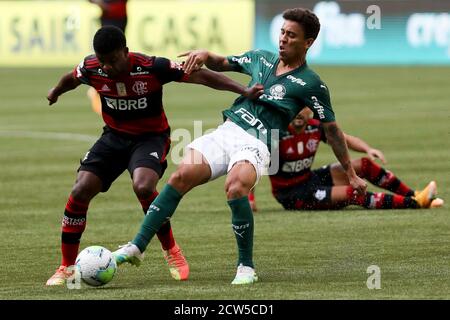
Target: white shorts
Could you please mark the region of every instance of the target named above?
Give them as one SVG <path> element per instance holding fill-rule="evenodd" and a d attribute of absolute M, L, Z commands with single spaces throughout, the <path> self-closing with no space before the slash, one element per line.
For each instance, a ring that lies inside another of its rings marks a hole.
<path fill-rule="evenodd" d="M 257 175 L 257 183 L 262 175 L 267 174 L 267 170 L 270 163 L 270 154 L 268 148 L 264 143 L 248 133 L 232 121 L 226 121 L 214 131 L 195 140 L 186 147 L 200 152 L 207 161 L 211 169 L 211 176 L 210 180 L 213 180 L 228 173 L 236 162 L 248 160 L 255 168 Z"/>

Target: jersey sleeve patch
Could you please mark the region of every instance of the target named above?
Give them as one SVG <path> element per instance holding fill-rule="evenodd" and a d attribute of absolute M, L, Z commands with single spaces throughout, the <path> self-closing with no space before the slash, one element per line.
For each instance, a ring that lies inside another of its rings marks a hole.
<path fill-rule="evenodd" d="M 306 105 L 314 112 L 314 118 L 322 122 L 335 122 L 335 115 L 331 105 L 330 96 L 327 88 L 324 84 L 320 83 L 316 85 L 318 86 L 308 90 L 305 100 Z"/>
<path fill-rule="evenodd" d="M 251 75 L 253 65 L 257 62 L 255 61 L 256 55 L 254 51 L 249 51 L 247 52 L 246 52 L 241 55 L 236 55 L 228 56 L 227 59 L 229 63 L 233 68 L 235 71 Z"/>

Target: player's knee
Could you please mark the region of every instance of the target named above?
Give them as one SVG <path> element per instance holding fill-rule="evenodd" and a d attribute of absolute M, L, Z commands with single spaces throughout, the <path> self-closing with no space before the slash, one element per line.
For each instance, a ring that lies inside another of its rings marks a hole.
<path fill-rule="evenodd" d="M 364 177 L 370 173 L 370 170 L 372 166 L 373 162 L 370 158 L 366 157 L 363 157 L 354 161 L 359 161 L 356 163 L 351 165 L 353 165 L 355 169 L 355 170 L 359 171 L 360 174 L 359 175 L 363 177 Z"/>
<path fill-rule="evenodd" d="M 249 186 L 238 179 L 234 179 L 226 182 L 225 189 L 227 195 L 227 199 L 231 200 L 232 199 L 236 199 L 241 198 L 248 195 L 251 188 L 251 186 Z"/>
<path fill-rule="evenodd" d="M 367 160 L 370 161 L 370 159 L 363 157 L 362 158 L 354 159 L 350 162 L 357 173 L 357 175 L 359 171 L 360 172 L 363 166 L 363 163 L 367 161 Z"/>
<path fill-rule="evenodd" d="M 371 164 L 372 164 L 372 160 L 370 158 L 366 157 L 362 157 L 362 158 L 354 160 L 356 163 L 357 164 L 361 165 L 362 166 L 367 166 Z"/>
<path fill-rule="evenodd" d="M 96 194 L 96 193 L 88 184 L 81 182 L 77 182 L 73 187 L 71 193 L 72 198 L 76 201 L 78 201 L 82 203 L 88 203 Z"/>
<path fill-rule="evenodd" d="M 133 184 L 133 189 L 136 195 L 139 199 L 145 199 L 151 196 L 151 195 L 155 190 L 154 184 L 149 182 L 139 182 Z"/>
<path fill-rule="evenodd" d="M 173 173 L 169 179 L 168 183 L 173 187 L 184 194 L 192 188 L 191 183 L 192 185 L 192 180 L 190 177 L 190 173 L 184 167 L 180 167 Z"/>

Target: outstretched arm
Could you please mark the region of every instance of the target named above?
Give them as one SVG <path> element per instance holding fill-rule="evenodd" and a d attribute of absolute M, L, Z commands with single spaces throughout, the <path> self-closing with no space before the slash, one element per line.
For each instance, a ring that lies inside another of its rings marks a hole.
<path fill-rule="evenodd" d="M 370 145 L 360 138 L 346 134 L 344 132 L 344 136 L 349 149 L 359 152 L 363 152 L 367 154 L 371 160 L 375 160 L 376 158 L 380 159 L 383 164 L 386 164 L 385 156 L 384 156 L 383 152 L 377 149 L 371 147 Z"/>
<path fill-rule="evenodd" d="M 327 139 L 327 143 L 331 146 L 336 157 L 341 164 L 349 180 L 350 184 L 354 189 L 354 190 L 360 194 L 364 194 L 366 192 L 367 186 L 366 182 L 362 179 L 358 177 L 352 165 L 347 146 L 345 137 L 341 129 L 337 126 L 336 122 L 325 122 L 327 123 L 322 123 L 325 133 Z"/>
<path fill-rule="evenodd" d="M 49 105 L 51 105 L 57 102 L 59 96 L 66 92 L 74 89 L 80 85 L 81 83 L 79 79 L 74 76 L 72 72 L 70 72 L 62 77 L 56 86 L 51 89 L 50 90 L 47 96 L 48 102 L 49 100 Z"/>
<path fill-rule="evenodd" d="M 204 64 L 210 69 L 216 71 L 220 72 L 227 71 L 233 71 L 234 67 L 230 65 L 226 57 L 215 54 L 206 50 L 201 49 L 197 50 L 189 51 L 179 55 L 178 57 L 187 57 L 185 62 L 183 66 L 184 71 L 189 74 L 196 70 L 200 69 Z"/>
<path fill-rule="evenodd" d="M 201 70 L 194 71 L 185 82 L 192 83 L 200 84 L 219 90 L 225 90 L 237 93 L 246 97 L 250 99 L 257 99 L 264 92 L 262 84 L 256 84 L 249 88 L 247 88 L 235 81 L 220 73 L 205 69 L 199 69 Z"/>

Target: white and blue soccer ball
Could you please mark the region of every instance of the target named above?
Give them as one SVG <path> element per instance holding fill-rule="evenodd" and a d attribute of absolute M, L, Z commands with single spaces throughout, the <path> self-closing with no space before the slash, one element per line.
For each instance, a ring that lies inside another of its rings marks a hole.
<path fill-rule="evenodd" d="M 81 278 L 85 283 L 91 286 L 100 286 L 104 285 L 112 280 L 117 269 L 117 265 L 115 259 L 109 250 L 101 246 L 90 246 L 81 251 L 76 258 L 76 265 Z"/>

